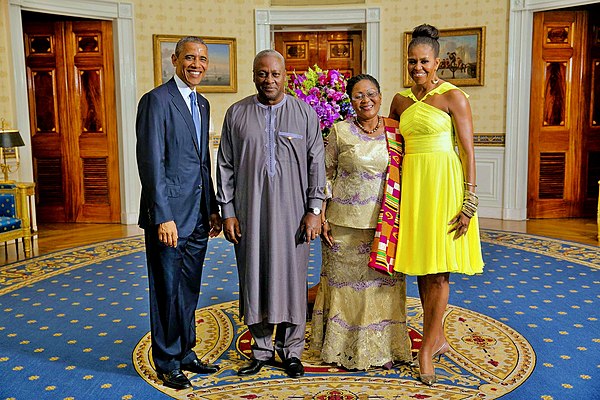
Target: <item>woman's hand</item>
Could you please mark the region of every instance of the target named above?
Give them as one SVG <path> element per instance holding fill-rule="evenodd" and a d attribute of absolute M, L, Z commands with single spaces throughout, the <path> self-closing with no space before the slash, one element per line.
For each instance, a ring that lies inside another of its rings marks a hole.
<path fill-rule="evenodd" d="M 449 223 L 452 227 L 448 232 L 448 234 L 455 232 L 453 240 L 455 240 L 467 233 L 470 222 L 470 218 L 466 216 L 460 211 Z"/>
<path fill-rule="evenodd" d="M 210 215 L 209 220 L 210 231 L 209 232 L 209 237 L 214 238 L 212 237 L 217 237 L 220 233 L 222 229 L 222 223 L 220 215 L 217 213 L 215 213 Z"/>
<path fill-rule="evenodd" d="M 322 226 L 321 237 L 327 246 L 331 248 L 333 246 L 334 240 L 334 239 L 331 232 L 332 232 L 330 225 L 327 219 L 325 219 L 322 224 Z"/>

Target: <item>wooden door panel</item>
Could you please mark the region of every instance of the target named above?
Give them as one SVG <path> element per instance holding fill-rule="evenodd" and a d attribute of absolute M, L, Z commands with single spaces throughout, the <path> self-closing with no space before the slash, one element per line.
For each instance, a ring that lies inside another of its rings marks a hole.
<path fill-rule="evenodd" d="M 572 54 L 566 54 L 561 57 L 555 56 L 553 60 L 544 59 L 544 80 L 542 84 L 543 91 L 542 114 L 542 125 L 544 128 L 549 127 L 561 127 L 568 130 L 570 111 L 569 103 L 571 88 L 570 82 L 572 81 L 571 74 L 571 64 Z"/>
<path fill-rule="evenodd" d="M 583 101 L 580 105 L 584 113 L 582 122 L 583 132 L 583 146 L 585 150 L 583 158 L 582 172 L 583 188 L 583 210 L 585 216 L 594 216 L 597 211 L 599 191 L 598 182 L 600 178 L 600 5 L 593 5 L 589 10 L 587 37 L 588 44 L 583 77 L 583 82 L 590 82 L 583 87 L 584 93 L 582 97 Z"/>
<path fill-rule="evenodd" d="M 590 100 L 590 124 L 592 128 L 596 129 L 600 128 L 600 58 L 591 58 L 590 68 L 592 76 L 592 88 Z M 598 40 L 594 47 L 600 47 L 600 40 Z M 597 30 L 600 31 L 600 24 L 598 24 Z M 597 134 L 599 132 L 594 132 Z"/>
<path fill-rule="evenodd" d="M 554 150 L 560 150 L 567 151 L 569 147 L 570 132 L 568 130 L 562 129 L 561 130 L 548 128 L 541 128 L 540 130 L 544 135 L 544 142 L 539 143 L 538 147 L 540 151 Z"/>
<path fill-rule="evenodd" d="M 359 74 L 362 70 L 362 33 L 358 31 L 341 31 L 337 32 L 322 31 L 318 32 L 275 32 L 275 49 L 283 55 L 286 61 L 286 69 L 291 76 L 295 72 L 299 74 L 316 65 L 325 70 L 336 69 L 348 76 Z"/>
<path fill-rule="evenodd" d="M 112 76 L 112 51 L 109 51 L 112 37 L 109 23 L 104 21 L 74 21 L 67 25 L 71 39 L 66 42 L 73 45 L 72 52 L 74 56 L 73 83 L 72 91 L 78 94 L 76 101 L 72 106 L 77 115 L 74 131 L 78 137 L 78 148 L 76 152 L 81 160 L 74 164 L 75 174 L 80 178 L 76 192 L 79 197 L 75 217 L 76 222 L 112 222 L 119 222 L 119 186 L 111 181 L 118 181 L 118 164 L 112 163 L 108 159 L 116 158 L 118 153 L 116 138 L 114 87 L 108 84 L 115 80 Z M 117 164 L 117 171 L 112 171 L 110 167 Z M 112 118 L 106 118 L 110 111 Z"/>
<path fill-rule="evenodd" d="M 67 97 L 64 83 L 66 79 L 64 65 L 64 33 L 62 25 L 52 22 L 31 21 L 24 22 L 25 46 L 29 99 L 31 137 L 34 179 L 36 183 L 36 207 L 37 219 L 41 222 L 51 221 L 56 222 L 64 222 L 68 220 L 66 202 L 67 196 L 65 182 L 67 168 L 64 153 L 64 134 L 68 129 L 68 120 L 65 106 L 61 107 Z"/>
<path fill-rule="evenodd" d="M 528 184 L 528 218 L 555 218 L 580 216 L 581 170 L 582 153 L 581 148 L 580 110 L 581 80 L 573 78 L 580 76 L 582 71 L 580 42 L 583 34 L 582 12 L 547 12 L 534 14 L 533 54 L 530 117 L 530 142 Z"/>
<path fill-rule="evenodd" d="M 58 130 L 58 109 L 56 87 L 56 72 L 54 68 L 48 68 L 40 67 L 38 68 L 30 68 L 28 72 L 30 75 L 30 79 L 33 89 L 32 93 L 34 94 L 33 102 L 32 106 L 35 111 L 35 117 L 32 125 L 33 133 L 56 133 Z"/>
<path fill-rule="evenodd" d="M 76 73 L 78 80 L 79 95 L 80 125 L 82 133 L 91 133 L 102 134 L 104 130 L 104 116 L 102 92 L 102 80 L 101 75 L 102 71 L 98 68 L 77 68 Z"/>
<path fill-rule="evenodd" d="M 288 75 L 293 75 L 293 71 L 299 74 L 303 73 L 318 63 L 318 40 L 316 32 L 284 32 L 275 34 L 275 47 L 284 57 L 286 61 L 286 68 Z"/>
<path fill-rule="evenodd" d="M 120 208 L 118 150 L 116 124 L 112 45 L 112 26 L 110 22 L 43 16 L 26 12 L 24 27 L 28 72 L 30 112 L 32 123 L 32 150 L 34 161 L 34 175 L 37 185 L 37 208 L 38 220 L 42 222 L 120 222 Z"/>
<path fill-rule="evenodd" d="M 353 76 L 358 74 L 362 71 L 361 64 L 361 32 L 322 32 L 319 36 L 319 60 L 323 65 L 327 65 L 327 69 L 336 69 L 348 76 Z"/>

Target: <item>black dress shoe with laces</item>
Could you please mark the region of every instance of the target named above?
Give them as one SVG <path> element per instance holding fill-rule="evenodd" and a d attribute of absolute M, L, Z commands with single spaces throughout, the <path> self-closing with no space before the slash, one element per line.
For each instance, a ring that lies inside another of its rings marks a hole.
<path fill-rule="evenodd" d="M 190 363 L 181 364 L 181 369 L 199 374 L 209 374 L 217 372 L 219 370 L 219 366 L 217 365 L 203 362 L 197 359 Z"/>
<path fill-rule="evenodd" d="M 292 357 L 285 360 L 284 363 L 285 371 L 289 377 L 294 378 L 298 378 L 304 375 L 304 368 L 300 360 L 296 357 Z"/>
<path fill-rule="evenodd" d="M 165 373 L 157 372 L 158 378 L 163 381 L 163 384 L 168 387 L 175 389 L 184 389 L 189 388 L 192 386 L 190 381 L 188 379 L 183 373 L 180 369 L 175 369 Z"/>
<path fill-rule="evenodd" d="M 239 369 L 237 375 L 242 376 L 254 375 L 255 374 L 259 372 L 262 368 L 262 367 L 272 361 L 272 359 L 266 360 L 258 360 L 253 358 L 251 362 L 248 366 L 243 367 Z"/>

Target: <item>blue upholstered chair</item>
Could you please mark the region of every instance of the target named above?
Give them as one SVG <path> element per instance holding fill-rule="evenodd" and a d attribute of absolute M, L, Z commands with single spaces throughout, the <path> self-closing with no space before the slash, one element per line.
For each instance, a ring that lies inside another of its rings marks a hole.
<path fill-rule="evenodd" d="M 6 242 L 12 240 L 23 239 L 25 257 L 31 256 L 31 237 L 32 237 L 30 216 L 28 206 L 28 201 L 26 192 L 24 188 L 19 188 L 17 185 L 4 183 L 0 185 L 0 242 Z"/>

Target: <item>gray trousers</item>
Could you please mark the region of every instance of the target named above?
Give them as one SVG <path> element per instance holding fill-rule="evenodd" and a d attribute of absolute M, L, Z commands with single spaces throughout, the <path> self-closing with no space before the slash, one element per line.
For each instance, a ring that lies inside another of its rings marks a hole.
<path fill-rule="evenodd" d="M 267 322 L 264 322 L 247 326 L 254 340 L 252 347 L 253 357 L 258 360 L 268 360 L 274 356 L 275 350 L 282 360 L 294 357 L 300 359 L 304 349 L 306 324 L 299 325 L 295 325 L 285 322 L 280 323 L 276 325 Z M 272 338 L 275 327 L 276 326 L 275 345 Z"/>

